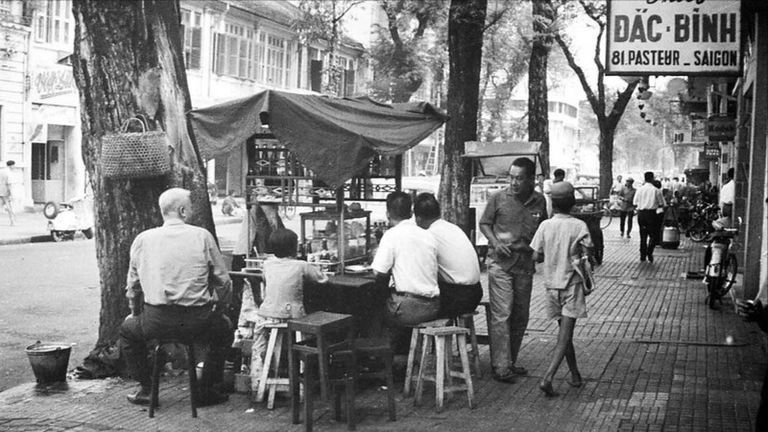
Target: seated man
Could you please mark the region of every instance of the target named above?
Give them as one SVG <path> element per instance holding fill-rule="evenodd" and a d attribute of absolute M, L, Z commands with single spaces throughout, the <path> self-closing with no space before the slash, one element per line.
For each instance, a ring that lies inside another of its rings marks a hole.
<path fill-rule="evenodd" d="M 466 313 L 470 313 L 474 311 L 481 300 L 483 295 L 482 287 L 479 281 L 480 273 L 478 258 L 473 246 L 464 232 L 456 225 L 440 218 L 441 212 L 438 201 L 432 193 L 422 193 L 417 196 L 414 203 L 414 212 L 417 225 L 433 234 L 438 244 L 437 258 L 438 262 L 438 282 L 441 304 L 439 317 L 450 318 Z"/>
<path fill-rule="evenodd" d="M 392 192 L 387 197 L 387 214 L 391 227 L 383 235 L 372 264 L 372 268 L 377 278 L 389 281 L 391 273 L 394 284 L 393 291 L 387 301 L 387 319 L 391 324 L 405 326 L 437 319 L 440 305 L 439 292 L 437 281 L 438 268 L 437 261 L 437 242 L 429 232 L 418 227 L 411 219 L 411 196 L 403 192 Z"/>
<path fill-rule="evenodd" d="M 221 381 L 225 355 L 233 340 L 229 322 L 222 312 L 230 305 L 232 294 L 230 281 L 223 258 L 212 235 L 206 229 L 186 224 L 192 210 L 190 192 L 184 189 L 172 188 L 162 193 L 158 199 L 164 222 L 163 226 L 142 232 L 135 239 L 131 247 L 126 289 L 131 313 L 121 325 L 119 343 L 130 377 L 138 381 L 141 387 L 136 394 L 128 396 L 129 402 L 137 404 L 149 404 L 151 384 L 147 361 L 147 341 L 151 339 L 189 339 L 210 344 L 200 385 L 198 405 L 203 406 L 223 402 L 228 398 L 212 389 L 212 385 Z"/>

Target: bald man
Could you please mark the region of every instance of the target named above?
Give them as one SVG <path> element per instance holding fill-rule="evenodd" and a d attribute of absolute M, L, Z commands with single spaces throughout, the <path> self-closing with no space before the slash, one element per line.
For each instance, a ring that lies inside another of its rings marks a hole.
<path fill-rule="evenodd" d="M 227 400 L 227 396 L 214 390 L 212 385 L 221 381 L 225 354 L 233 339 L 230 323 L 223 313 L 230 304 L 232 295 L 231 284 L 224 261 L 213 236 L 206 230 L 186 223 L 192 212 L 190 191 L 173 187 L 159 196 L 159 205 L 164 221 L 164 225 L 140 233 L 131 245 L 126 291 L 131 313 L 121 325 L 119 343 L 129 376 L 139 382 L 140 388 L 136 393 L 128 396 L 129 402 L 136 404 L 149 404 L 151 384 L 147 356 L 147 341 L 151 339 L 184 339 L 210 343 L 198 394 L 198 406 L 212 405 Z"/>

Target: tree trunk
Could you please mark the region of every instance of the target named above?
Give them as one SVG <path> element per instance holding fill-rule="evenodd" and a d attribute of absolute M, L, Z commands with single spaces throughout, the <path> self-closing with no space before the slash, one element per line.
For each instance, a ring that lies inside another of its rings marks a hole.
<path fill-rule="evenodd" d="M 599 147 L 599 160 L 600 166 L 599 170 L 600 180 L 600 187 L 599 192 L 600 198 L 604 199 L 609 197 L 610 192 L 613 182 L 613 176 L 612 172 L 614 148 L 615 129 L 611 129 L 602 125 L 600 126 Z"/>
<path fill-rule="evenodd" d="M 125 295 L 125 288 L 130 246 L 136 235 L 145 230 L 163 224 L 157 203 L 159 195 L 169 187 L 182 187 L 192 191 L 193 213 L 190 222 L 215 233 L 202 162 L 188 126 L 185 112 L 191 108 L 180 40 L 180 14 L 178 1 L 154 0 L 130 1 L 74 0 L 75 34 L 73 71 L 80 94 L 81 109 L 83 158 L 94 193 L 95 235 L 101 290 L 101 308 L 98 340 L 95 352 L 108 348 L 116 342 L 120 325 L 129 311 Z M 140 113 L 149 118 L 150 128 L 166 131 L 170 148 L 172 172 L 166 176 L 135 180 L 117 180 L 104 178 L 100 164 L 103 135 L 118 132 L 125 121 Z"/>
<path fill-rule="evenodd" d="M 549 171 L 550 149 L 548 130 L 548 101 L 547 72 L 548 56 L 551 48 L 552 40 L 549 27 L 553 19 L 554 12 L 548 3 L 543 1 L 533 1 L 532 5 L 533 25 L 534 34 L 529 65 L 528 100 L 528 109 L 529 113 L 528 124 L 528 141 L 541 141 L 540 154 L 545 176 Z"/>
<path fill-rule="evenodd" d="M 465 150 L 464 142 L 477 139 L 478 102 L 484 25 L 487 6 L 487 0 L 452 0 L 450 7 L 448 37 L 450 67 L 447 100 L 447 107 L 450 118 L 446 126 L 444 160 L 441 166 L 440 202 L 444 218 L 457 224 L 469 233 L 470 229 L 469 210 L 469 190 L 470 174 L 468 162 L 461 157 Z"/>

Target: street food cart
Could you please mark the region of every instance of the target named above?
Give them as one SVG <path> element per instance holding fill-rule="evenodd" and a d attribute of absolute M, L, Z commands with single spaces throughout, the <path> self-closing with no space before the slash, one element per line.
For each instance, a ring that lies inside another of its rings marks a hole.
<path fill-rule="evenodd" d="M 488 198 L 495 192 L 509 186 L 509 168 L 514 160 L 520 157 L 530 158 L 536 166 L 536 174 L 543 173 L 540 154 L 540 142 L 526 141 L 500 142 L 490 142 L 468 141 L 465 145 L 465 153 L 463 157 L 471 160 L 470 210 L 474 215 L 474 228 L 471 237 L 480 255 L 484 256 L 487 251 L 488 241 L 479 229 L 479 221 L 485 209 Z"/>
<path fill-rule="evenodd" d="M 274 203 L 294 213 L 298 207 L 310 210 L 299 214 L 301 222 L 300 254 L 312 257 L 328 271 L 343 272 L 347 263 L 367 261 L 371 252 L 372 232 L 370 214 L 361 208 L 359 201 L 385 201 L 388 193 L 401 190 L 401 154 L 424 139 L 448 119 L 429 103 L 418 102 L 386 105 L 366 97 L 352 99 L 269 90 L 251 96 L 190 112 L 189 116 L 200 152 L 206 160 L 244 146 L 243 178 L 247 207 L 267 202 Z"/>

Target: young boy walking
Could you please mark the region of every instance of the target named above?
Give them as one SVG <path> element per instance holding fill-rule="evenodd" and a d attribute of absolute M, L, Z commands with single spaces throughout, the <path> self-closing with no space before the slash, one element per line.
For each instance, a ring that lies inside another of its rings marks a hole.
<path fill-rule="evenodd" d="M 539 385 L 540 390 L 550 397 L 557 395 L 552 386 L 552 380 L 565 356 L 571 375 L 568 382 L 571 386 L 578 387 L 582 385 L 582 378 L 578 369 L 573 341 L 573 335 L 576 319 L 587 317 L 584 280 L 576 270 L 573 263 L 578 263 L 582 255 L 589 252 L 592 246 L 587 226 L 584 222 L 570 215 L 571 208 L 575 205 L 574 187 L 569 182 L 560 182 L 552 185 L 551 194 L 554 214 L 552 218 L 542 222 L 534 236 L 531 245 L 536 260 L 543 263 L 546 292 L 545 310 L 549 318 L 558 320 L 559 326 L 558 340 L 551 363 Z"/>

